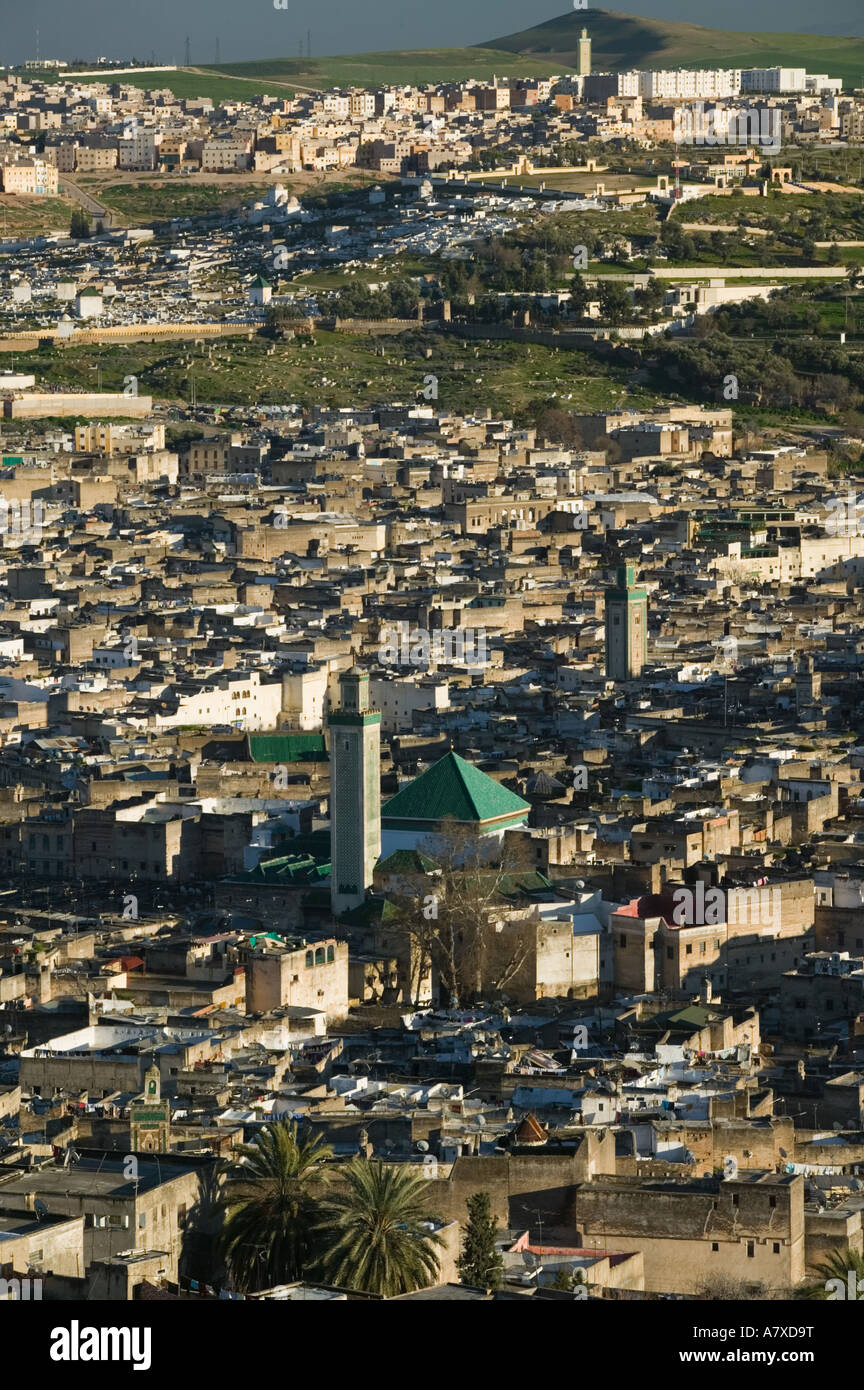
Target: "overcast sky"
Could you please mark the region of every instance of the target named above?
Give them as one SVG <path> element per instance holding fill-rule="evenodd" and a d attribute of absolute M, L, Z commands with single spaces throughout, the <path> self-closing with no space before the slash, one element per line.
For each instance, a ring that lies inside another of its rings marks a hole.
<path fill-rule="evenodd" d="M 149 57 L 153 51 L 160 62 L 183 62 L 185 34 L 190 34 L 192 63 L 213 63 L 218 39 L 222 61 L 295 55 L 311 29 L 313 55 L 359 52 L 381 49 L 460 46 L 499 36 L 566 12 L 566 0 L 437 0 L 295 0 L 288 0 L 288 9 L 275 9 L 273 0 L 26 0 L 1 0 L 0 63 L 18 63 L 37 54 L 41 57 Z M 720 5 L 704 0 L 619 0 L 617 7 L 623 12 L 701 23 L 710 27 L 864 35 L 864 8 L 859 0 L 823 0 L 819 7 L 807 0 L 725 0 Z M 590 8 L 584 16 L 590 27 Z"/>

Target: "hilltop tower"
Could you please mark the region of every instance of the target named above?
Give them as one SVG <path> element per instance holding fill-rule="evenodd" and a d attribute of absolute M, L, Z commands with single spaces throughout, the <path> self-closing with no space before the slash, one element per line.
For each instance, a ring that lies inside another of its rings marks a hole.
<path fill-rule="evenodd" d="M 617 567 L 617 585 L 605 590 L 605 635 L 606 643 L 605 662 L 607 679 L 626 682 L 639 676 L 647 659 L 647 595 L 645 590 L 636 586 L 636 565 L 627 564 Z"/>
<path fill-rule="evenodd" d="M 580 36 L 578 44 L 578 75 L 583 76 L 591 75 L 592 65 L 591 39 L 588 33 L 587 28 L 583 27 Z"/>
<path fill-rule="evenodd" d="M 355 666 L 340 677 L 340 707 L 329 715 L 330 740 L 331 900 L 334 916 L 363 904 L 381 849 L 380 798 L 380 735 L 381 713 L 370 708 L 368 673 Z"/>

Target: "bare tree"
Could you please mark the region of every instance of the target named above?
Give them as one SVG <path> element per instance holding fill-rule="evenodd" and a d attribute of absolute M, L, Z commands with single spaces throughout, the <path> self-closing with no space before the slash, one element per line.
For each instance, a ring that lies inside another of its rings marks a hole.
<path fill-rule="evenodd" d="M 417 891 L 397 895 L 398 924 L 412 939 L 413 975 L 420 981 L 429 963 L 436 969 L 443 989 L 454 1006 L 488 993 L 500 994 L 512 983 L 529 959 L 536 934 L 536 917 L 514 909 L 504 891 L 526 873 L 527 863 L 522 849 L 504 849 L 449 818 L 436 835 L 434 846 L 425 852 L 435 865 L 433 872 L 416 880 Z"/>

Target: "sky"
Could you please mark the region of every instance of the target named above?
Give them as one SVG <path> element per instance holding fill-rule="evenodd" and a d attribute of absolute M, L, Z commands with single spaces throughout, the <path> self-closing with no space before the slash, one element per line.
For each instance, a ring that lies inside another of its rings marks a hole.
<path fill-rule="evenodd" d="M 294 57 L 310 30 L 313 56 L 401 48 L 453 47 L 476 43 L 522 29 L 568 11 L 568 0 L 434 0 L 296 0 L 287 0 L 287 9 L 275 9 L 274 0 L 26 0 L 0 0 L 0 64 L 15 64 L 37 56 L 44 58 L 151 57 L 166 63 L 183 62 L 186 34 L 190 36 L 192 64 L 213 64 L 218 42 L 222 62 L 271 57 Z M 725 0 L 721 5 L 704 0 L 621 0 L 607 6 L 631 14 L 687 21 L 718 28 L 853 34 L 864 35 L 864 8 L 859 0 L 825 0 L 817 7 L 809 0 Z M 590 25 L 590 10 L 579 10 Z"/>

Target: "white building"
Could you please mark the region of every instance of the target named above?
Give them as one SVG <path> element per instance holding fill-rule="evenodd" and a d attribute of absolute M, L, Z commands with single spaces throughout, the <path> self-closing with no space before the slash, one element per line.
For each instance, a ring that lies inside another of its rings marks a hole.
<path fill-rule="evenodd" d="M 673 70 L 651 70 L 638 72 L 639 83 L 638 92 L 622 92 L 621 95 L 639 95 L 646 99 L 700 100 L 724 98 L 738 95 L 741 89 L 741 71 L 736 69 L 677 69 Z"/>
<path fill-rule="evenodd" d="M 756 68 L 741 70 L 741 93 L 805 92 L 807 74 L 804 68 L 778 67 Z"/>

